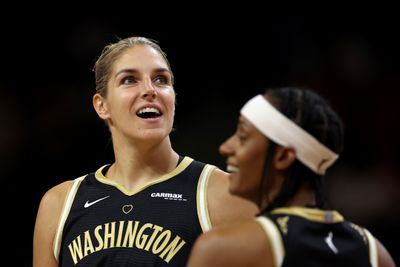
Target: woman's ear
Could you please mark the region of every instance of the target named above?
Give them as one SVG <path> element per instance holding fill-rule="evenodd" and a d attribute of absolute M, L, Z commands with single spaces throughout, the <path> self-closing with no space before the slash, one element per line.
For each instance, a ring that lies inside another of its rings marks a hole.
<path fill-rule="evenodd" d="M 292 165 L 296 158 L 296 154 L 294 150 L 294 149 L 286 147 L 278 146 L 277 145 L 276 152 L 274 158 L 274 162 L 276 169 L 280 170 L 284 170 L 289 168 Z"/>
<path fill-rule="evenodd" d="M 107 104 L 104 97 L 97 93 L 93 96 L 92 103 L 93 101 L 93 106 L 96 111 L 98 115 L 101 119 L 106 120 L 110 118 L 109 110 L 108 109 Z"/>

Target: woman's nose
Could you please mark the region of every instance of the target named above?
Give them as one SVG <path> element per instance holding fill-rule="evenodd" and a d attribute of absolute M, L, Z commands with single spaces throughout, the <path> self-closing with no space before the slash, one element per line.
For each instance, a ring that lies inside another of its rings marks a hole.
<path fill-rule="evenodd" d="M 145 82 L 144 84 L 144 88 L 142 96 L 145 98 L 149 98 L 153 99 L 156 98 L 157 94 L 157 93 L 152 83 L 150 82 Z"/>
<path fill-rule="evenodd" d="M 219 148 L 219 153 L 223 156 L 227 156 L 231 155 L 234 151 L 234 135 L 233 135 L 230 137 L 221 144 Z"/>

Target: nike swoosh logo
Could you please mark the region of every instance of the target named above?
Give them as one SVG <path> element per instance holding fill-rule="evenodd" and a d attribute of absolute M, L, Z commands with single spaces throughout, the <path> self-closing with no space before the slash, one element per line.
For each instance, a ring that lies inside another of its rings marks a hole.
<path fill-rule="evenodd" d="M 90 200 L 86 201 L 86 203 L 84 204 L 84 208 L 87 208 L 109 197 L 111 197 L 109 195 L 104 197 L 91 202 L 88 201 Z"/>
<path fill-rule="evenodd" d="M 334 244 L 332 239 L 333 237 L 333 233 L 331 232 L 330 231 L 328 235 L 325 239 L 326 244 L 327 244 L 332 251 L 336 254 L 338 254 L 338 250 Z"/>

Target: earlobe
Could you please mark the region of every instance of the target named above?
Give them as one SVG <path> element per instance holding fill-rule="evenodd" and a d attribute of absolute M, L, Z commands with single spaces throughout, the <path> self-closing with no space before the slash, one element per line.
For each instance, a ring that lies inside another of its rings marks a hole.
<path fill-rule="evenodd" d="M 276 148 L 275 159 L 275 165 L 277 169 L 282 170 L 288 169 L 293 163 L 294 162 L 296 158 L 296 154 L 294 150 L 295 149 L 284 147 L 278 147 Z"/>
<path fill-rule="evenodd" d="M 99 94 L 95 94 L 92 100 L 94 109 L 95 109 L 98 115 L 101 119 L 105 120 L 109 118 L 109 114 L 108 110 L 107 105 L 104 98 Z"/>

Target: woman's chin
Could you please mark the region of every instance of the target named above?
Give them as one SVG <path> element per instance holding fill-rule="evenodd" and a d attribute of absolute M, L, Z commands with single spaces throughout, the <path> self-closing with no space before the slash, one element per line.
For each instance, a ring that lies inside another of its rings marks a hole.
<path fill-rule="evenodd" d="M 146 140 L 161 140 L 165 138 L 165 137 L 169 135 L 169 132 L 165 129 L 149 129 L 142 131 L 140 134 L 140 138 Z"/>

